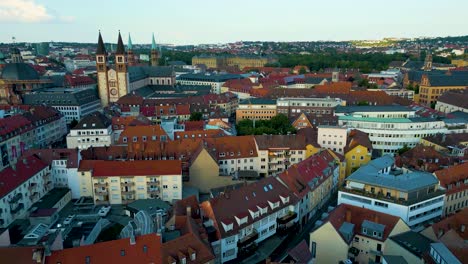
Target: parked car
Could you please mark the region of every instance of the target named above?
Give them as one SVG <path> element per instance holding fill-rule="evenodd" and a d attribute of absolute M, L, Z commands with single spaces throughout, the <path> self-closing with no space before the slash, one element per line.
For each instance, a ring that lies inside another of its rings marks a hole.
<path fill-rule="evenodd" d="M 102 206 L 98 212 L 98 215 L 102 217 L 105 217 L 109 212 L 111 208 L 110 206 L 103 206 L 103 208 Z"/>

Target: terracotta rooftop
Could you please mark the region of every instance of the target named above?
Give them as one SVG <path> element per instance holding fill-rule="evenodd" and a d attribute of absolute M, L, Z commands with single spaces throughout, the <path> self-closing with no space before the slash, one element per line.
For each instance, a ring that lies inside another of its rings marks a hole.
<path fill-rule="evenodd" d="M 78 168 L 79 164 L 78 155 L 78 150 L 74 149 L 29 149 L 24 152 L 22 156 L 28 156 L 35 155 L 46 164 L 51 165 L 54 160 L 67 160 L 66 168 Z"/>
<path fill-rule="evenodd" d="M 181 160 L 147 160 L 125 161 L 112 161 L 102 160 L 92 164 L 92 176 L 95 177 L 124 176 L 147 176 L 170 175 L 181 175 Z M 82 165 L 80 163 L 80 171 L 83 171 L 85 166 L 86 167 L 90 165 L 86 163 Z"/>
<path fill-rule="evenodd" d="M 249 184 L 234 190 L 227 192 L 202 203 L 201 206 L 205 216 L 209 217 L 214 222 L 214 226 L 217 231 L 217 235 L 218 239 L 227 237 L 238 233 L 240 229 L 250 225 L 255 221 L 258 221 L 272 213 L 296 203 L 296 197 L 290 193 L 288 189 L 274 177 L 268 177 L 254 183 Z M 268 212 L 265 214 L 261 214 L 253 220 L 250 208 L 265 208 L 268 207 Z M 234 216 L 245 216 L 247 217 L 247 221 L 239 226 Z M 232 223 L 234 227 L 230 230 L 224 229 L 222 222 L 225 225 Z M 270 203 L 278 202 L 279 200 L 279 206 L 274 209 L 270 208 Z M 289 197 L 289 201 L 285 202 L 279 197 L 285 198 Z"/>
<path fill-rule="evenodd" d="M 368 209 L 354 206 L 346 204 L 339 204 L 330 214 L 326 221 L 330 222 L 337 232 L 341 234 L 339 231 L 344 222 L 348 222 L 354 224 L 354 228 L 353 233 L 358 234 L 362 236 L 368 236 L 362 233 L 362 225 L 365 220 L 385 226 L 384 231 L 380 239 L 373 237 L 370 238 L 374 239 L 384 241 L 388 238 L 389 235 L 400 219 L 401 218 L 391 215 L 382 213 Z M 346 243 L 350 242 L 343 238 Z"/>
<path fill-rule="evenodd" d="M 278 176 L 285 185 L 299 197 L 303 197 L 311 190 L 315 189 L 323 182 L 333 175 L 333 169 L 336 165 L 334 163 L 335 159 L 329 151 L 321 151 L 300 162 L 291 166 L 285 171 Z M 327 168 L 331 168 L 328 171 Z"/>
<path fill-rule="evenodd" d="M 221 137 L 226 136 L 226 135 L 223 130 L 219 129 L 213 129 L 209 130 L 200 130 L 184 131 L 176 132 L 174 133 L 174 137 L 175 139 L 192 138 L 204 138 Z"/>
<path fill-rule="evenodd" d="M 354 129 L 349 132 L 349 133 L 347 141 L 347 145 L 345 146 L 344 151 L 346 153 L 351 150 L 360 145 L 366 147 L 371 153 L 372 149 L 372 143 L 369 139 L 369 138 L 368 134 L 359 130 Z"/>
<path fill-rule="evenodd" d="M 436 236 L 442 235 L 446 233 L 450 230 L 454 230 L 459 236 L 465 240 L 468 240 L 468 208 L 465 208 L 460 211 L 452 215 L 445 218 L 438 222 L 433 224 L 432 228 Z M 465 227 L 462 232 L 462 228 L 463 224 Z"/>
<path fill-rule="evenodd" d="M 460 143 L 464 142 L 468 142 L 468 133 L 454 133 L 452 134 L 438 134 L 431 136 L 430 136 L 423 138 L 425 140 L 438 145 L 446 148 L 449 146 L 456 146 L 460 145 Z"/>
<path fill-rule="evenodd" d="M 44 247 L 35 246 L 31 247 L 0 247 L 0 254 L 2 263 L 28 264 L 35 264 L 46 263 L 42 261 L 44 254 Z"/>
<path fill-rule="evenodd" d="M 448 194 L 455 192 L 459 192 L 468 189 L 468 185 L 465 183 L 468 179 L 468 163 L 464 163 L 452 166 L 445 169 L 440 170 L 433 172 L 439 180 L 441 185 L 447 189 Z"/>
<path fill-rule="evenodd" d="M 3 197 L 15 189 L 19 186 L 42 170 L 48 167 L 48 164 L 44 163 L 38 157 L 34 156 L 29 156 L 19 160 L 16 164 L 16 168 L 15 170 L 10 166 L 6 168 L 0 172 L 0 198 Z"/>
<path fill-rule="evenodd" d="M 182 123 L 185 125 L 185 131 L 202 130 L 204 129 L 204 121 L 186 121 Z"/>
<path fill-rule="evenodd" d="M 138 236 L 135 238 L 135 242 L 132 246 L 130 239 L 128 238 L 93 244 L 91 245 L 76 247 L 57 251 L 53 251 L 51 255 L 46 258 L 47 263 L 81 264 L 86 263 L 111 263 L 115 264 L 142 263 L 149 263 L 160 264 L 165 263 L 162 259 L 162 247 L 161 238 L 156 234 L 147 234 L 149 235 Z"/>
<path fill-rule="evenodd" d="M 290 135 L 256 135 L 255 140 L 260 150 L 266 150 L 272 148 L 288 148 L 294 150 L 305 150 L 307 144 L 305 136 L 301 135 L 292 134 Z"/>
<path fill-rule="evenodd" d="M 443 155 L 435 150 L 434 147 L 423 146 L 422 144 L 418 144 L 413 148 L 405 152 L 399 156 L 396 162 L 398 166 L 405 166 L 411 168 L 415 168 L 422 171 L 433 172 L 445 166 L 452 164 L 451 158 Z"/>
<path fill-rule="evenodd" d="M 136 142 L 155 141 L 161 141 L 161 136 L 165 136 L 167 141 L 169 138 L 167 134 L 160 125 L 144 125 L 140 126 L 126 126 L 124 130 L 121 133 L 117 144 L 127 144 L 130 142 L 134 142 L 134 137 L 136 137 Z M 125 143 L 124 138 L 127 138 L 126 142 Z M 153 139 L 153 136 L 157 137 Z"/>

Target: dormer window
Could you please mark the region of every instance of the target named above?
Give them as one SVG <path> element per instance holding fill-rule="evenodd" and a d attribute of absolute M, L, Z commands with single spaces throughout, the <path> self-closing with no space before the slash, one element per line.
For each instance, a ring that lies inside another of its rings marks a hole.
<path fill-rule="evenodd" d="M 137 138 L 138 139 L 135 135 L 133 138 L 133 142 L 137 142 Z"/>
<path fill-rule="evenodd" d="M 147 137 L 146 136 L 142 136 L 142 141 L 145 142 L 147 141 Z"/>
<path fill-rule="evenodd" d="M 127 137 L 123 137 L 122 140 L 125 144 L 127 141 Z"/>

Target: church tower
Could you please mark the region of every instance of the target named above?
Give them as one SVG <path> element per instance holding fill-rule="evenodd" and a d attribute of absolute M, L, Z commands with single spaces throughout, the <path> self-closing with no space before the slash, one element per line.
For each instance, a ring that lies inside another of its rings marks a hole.
<path fill-rule="evenodd" d="M 129 32 L 127 48 L 127 55 L 128 65 L 130 66 L 134 66 L 135 64 L 135 56 L 133 52 L 133 47 L 131 37 Z"/>
<path fill-rule="evenodd" d="M 104 107 L 108 106 L 109 102 L 108 76 L 107 75 L 108 71 L 107 64 L 107 54 L 103 40 L 99 30 L 98 44 L 96 54 L 97 77 L 98 81 L 98 87 L 99 95 L 101 102 L 102 106 Z"/>
<path fill-rule="evenodd" d="M 428 50 L 426 56 L 424 63 L 424 71 L 431 71 L 432 69 L 432 55 L 430 50 Z"/>
<path fill-rule="evenodd" d="M 120 32 L 119 32 L 117 46 L 115 57 L 115 73 L 110 71 L 109 74 L 109 78 L 112 74 L 113 78 L 115 75 L 115 82 L 110 83 L 110 102 L 115 102 L 121 97 L 127 94 L 129 86 L 128 71 L 128 67 L 125 53 L 125 49 Z"/>
<path fill-rule="evenodd" d="M 154 36 L 154 34 L 153 32 L 152 39 L 151 56 L 150 61 L 151 59 L 151 66 L 158 66 L 159 55 L 156 44 Z"/>

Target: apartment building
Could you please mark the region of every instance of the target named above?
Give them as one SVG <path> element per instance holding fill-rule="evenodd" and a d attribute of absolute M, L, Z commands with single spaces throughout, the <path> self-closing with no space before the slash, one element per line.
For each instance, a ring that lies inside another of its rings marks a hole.
<path fill-rule="evenodd" d="M 263 56 L 241 55 L 236 55 L 218 56 L 202 54 L 202 55 L 192 57 L 192 65 L 204 65 L 209 68 L 220 68 L 228 66 L 235 66 L 241 70 L 247 67 L 262 67 L 269 63 L 274 63 L 278 62 L 278 58 L 274 56 Z"/>
<path fill-rule="evenodd" d="M 421 79 L 419 93 L 419 99 L 418 103 L 430 106 L 428 105 L 436 104 L 439 98 L 443 93 L 448 91 L 465 90 L 468 86 L 468 74 L 464 72 L 459 72 L 453 71 L 450 75 L 444 74 L 424 74 Z"/>
<path fill-rule="evenodd" d="M 416 146 L 422 138 L 439 133 L 446 133 L 447 129 L 443 121 L 432 118 L 425 118 L 417 116 L 415 110 L 401 106 L 349 106 L 347 107 L 338 107 L 335 111 L 335 115 L 338 116 L 338 124 L 341 126 L 346 126 L 350 129 L 358 129 L 368 134 L 374 150 L 378 150 L 383 154 L 394 154 L 398 150 L 405 146 L 410 147 Z"/>
<path fill-rule="evenodd" d="M 236 123 L 244 119 L 257 120 L 268 120 L 277 115 L 277 111 L 276 100 L 267 99 L 261 98 L 249 98 L 239 102 L 238 108 L 236 111 Z"/>
<path fill-rule="evenodd" d="M 8 166 L 13 163 L 23 154 L 25 150 L 32 148 L 45 148 L 56 142 L 61 141 L 66 133 L 66 125 L 63 116 L 57 111 L 50 107 L 40 106 L 31 107 L 29 106 L 22 105 L 18 106 L 6 106 L 9 110 L 8 115 L 0 119 L 0 170 Z"/>
<path fill-rule="evenodd" d="M 315 263 L 336 263 L 348 261 L 352 261 L 358 263 L 385 263 L 382 258 L 386 254 L 389 237 L 409 231 L 410 229 L 407 224 L 398 217 L 361 207 L 344 204 L 341 204 L 333 210 L 325 220 L 322 225 L 310 233 L 310 248 L 315 258 Z"/>
<path fill-rule="evenodd" d="M 80 196 L 92 197 L 96 204 L 125 204 L 130 203 L 138 199 L 143 199 L 158 198 L 171 203 L 182 198 L 182 176 L 181 161 L 177 160 L 151 160 L 129 161 L 117 161 L 100 160 L 96 161 L 82 161 L 78 170 L 80 181 Z"/>
<path fill-rule="evenodd" d="M 350 175 L 353 172 L 370 161 L 372 157 L 372 144 L 367 134 L 359 130 L 353 129 L 349 133 L 345 148 L 344 149 L 344 154 L 346 162 L 346 176 Z"/>
<path fill-rule="evenodd" d="M 439 97 L 435 106 L 435 110 L 440 111 L 445 113 L 449 113 L 457 111 L 468 113 L 468 88 L 461 90 L 450 90 L 444 93 Z"/>
<path fill-rule="evenodd" d="M 296 118 L 302 113 L 310 114 L 314 114 L 319 117 L 323 115 L 333 115 L 335 106 L 345 106 L 347 102 L 339 98 L 334 98 L 326 97 L 324 98 L 280 98 L 276 100 L 277 108 L 277 112 L 284 114 L 289 117 Z"/>
<path fill-rule="evenodd" d="M 443 169 L 434 172 L 434 174 L 438 179 L 441 185 L 446 191 L 445 201 L 444 206 L 443 215 L 446 216 L 468 207 L 468 163 L 464 163 L 456 165 Z"/>
<path fill-rule="evenodd" d="M 346 127 L 319 125 L 318 128 L 318 135 L 317 142 L 322 148 L 326 148 L 331 149 L 336 152 L 340 154 L 344 154 L 344 149 L 346 145 L 347 141 L 347 136 L 348 132 Z"/>
<path fill-rule="evenodd" d="M 78 168 L 81 158 L 80 151 L 76 149 L 30 149 L 25 152 L 23 156 L 25 157 L 34 155 L 50 167 L 50 171 L 49 169 L 54 188 L 69 188 L 72 194 L 72 198 L 76 199 L 80 198 L 80 187 L 78 173 Z"/>
<path fill-rule="evenodd" d="M 308 152 L 315 152 L 315 148 L 313 144 L 307 140 L 306 136 L 298 135 L 255 135 L 256 150 L 259 159 L 258 164 L 258 172 L 260 176 L 271 176 L 276 175 L 284 171 L 294 164 L 302 161 L 308 157 Z"/>
<path fill-rule="evenodd" d="M 127 145 L 129 142 L 136 143 L 140 142 L 141 143 L 157 141 L 158 142 L 164 142 L 170 140 L 169 136 L 163 129 L 160 125 L 143 125 L 139 126 L 127 126 L 120 134 L 120 136 L 116 144 L 120 144 Z"/>
<path fill-rule="evenodd" d="M 207 229 L 213 251 L 216 256 L 216 263 L 223 263 L 234 260 L 237 258 L 244 258 L 253 254 L 257 248 L 257 244 L 276 234 L 286 234 L 296 226 L 297 218 L 297 211 L 295 205 L 297 201 L 295 196 L 291 194 L 287 188 L 274 177 L 269 177 L 251 184 L 242 186 L 241 188 L 226 192 L 209 200 L 204 202 L 200 205 L 202 213 L 206 218 L 204 225 Z"/>
<path fill-rule="evenodd" d="M 112 124 L 110 119 L 103 114 L 99 112 L 95 112 L 88 115 L 81 119 L 76 126 L 72 129 L 70 131 L 66 138 L 67 142 L 67 148 L 74 149 L 72 148 L 77 148 L 81 150 L 89 148 L 89 147 L 106 146 L 113 144 L 112 129 Z"/>
<path fill-rule="evenodd" d="M 330 150 L 324 150 L 315 154 L 300 162 L 278 175 L 278 179 L 293 193 L 298 197 L 298 215 L 299 223 L 303 226 L 315 215 L 317 211 L 323 207 L 337 190 L 339 177 L 340 163 L 332 154 Z"/>
<path fill-rule="evenodd" d="M 397 216 L 407 223 L 410 227 L 414 228 L 442 215 L 443 211 L 445 195 L 445 191 L 439 187 L 439 180 L 431 173 L 412 171 L 395 167 L 395 161 L 393 157 L 388 154 L 383 157 L 370 161 L 367 165 L 363 166 L 345 179 L 346 185 L 339 190 L 338 197 L 338 204 L 348 204 L 365 208 Z"/>
<path fill-rule="evenodd" d="M 41 105 L 45 104 L 58 110 L 65 118 L 66 123 L 70 124 L 73 120 L 78 121 L 83 117 L 96 111 L 101 111 L 102 109 L 95 87 L 90 88 L 50 88 L 42 90 L 41 91 L 25 95 L 23 99 L 25 105 Z"/>
<path fill-rule="evenodd" d="M 0 191 L 0 227 L 4 228 L 11 224 L 14 220 L 27 217 L 29 208 L 43 197 L 47 192 L 53 188 L 53 183 L 50 174 L 49 166 L 45 163 L 35 156 L 29 156 L 20 160 L 14 165 L 8 167 L 1 171 L 0 172 L 0 182 L 1 186 Z"/>
<path fill-rule="evenodd" d="M 457 157 L 463 157 L 468 154 L 468 133 L 459 133 L 455 134 L 437 134 L 422 138 L 420 142 L 423 146 L 434 147 L 434 149 L 440 152 L 445 153 L 451 156 Z"/>
<path fill-rule="evenodd" d="M 198 86 L 203 85 L 207 85 L 211 86 L 211 93 L 216 94 L 221 94 L 221 88 L 226 80 L 237 79 L 243 79 L 242 75 L 234 74 L 224 74 L 192 73 L 187 74 L 183 74 L 176 78 L 176 83 L 183 85 L 196 85 Z"/>

